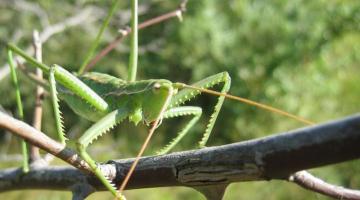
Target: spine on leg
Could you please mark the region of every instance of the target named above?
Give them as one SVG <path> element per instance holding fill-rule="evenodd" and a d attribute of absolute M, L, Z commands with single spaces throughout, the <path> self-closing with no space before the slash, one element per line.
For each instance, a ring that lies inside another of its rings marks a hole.
<path fill-rule="evenodd" d="M 65 134 L 64 132 L 64 128 L 62 115 L 61 111 L 59 107 L 59 101 L 57 97 L 56 83 L 54 75 L 54 68 L 52 67 L 50 68 L 49 79 L 50 85 L 50 89 L 52 100 L 53 108 L 55 117 L 56 127 L 59 139 L 62 144 L 65 145 L 67 139 Z"/>

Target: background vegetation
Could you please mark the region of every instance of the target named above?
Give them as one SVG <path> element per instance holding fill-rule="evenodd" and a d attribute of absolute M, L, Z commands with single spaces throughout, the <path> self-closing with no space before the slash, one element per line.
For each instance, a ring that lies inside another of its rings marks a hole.
<path fill-rule="evenodd" d="M 360 4 L 358 0 L 307 1 L 303 0 L 283 1 L 262 1 L 258 0 L 226 1 L 190 0 L 182 23 L 174 19 L 147 29 L 140 31 L 140 51 L 138 79 L 161 78 L 190 83 L 222 71 L 228 71 L 232 78 L 231 93 L 277 107 L 319 123 L 353 114 L 359 112 L 360 86 Z M 104 16 L 111 2 L 85 1 L 81 0 L 73 1 L 15 1 L 24 4 L 37 5 L 40 10 L 44 11 L 45 16 L 20 8 L 10 1 L 0 0 L 0 38 L 2 42 L 15 41 L 18 46 L 25 48 L 30 44 L 33 29 L 42 30 L 47 23 L 52 24 L 61 21 L 88 6 L 96 7 L 94 14 Z M 304 126 L 295 121 L 229 100 L 226 100 L 208 145 L 220 145 L 259 137 L 294 129 Z M 43 46 L 43 59 L 46 64 L 56 63 L 76 72 L 102 21 L 96 20 L 69 29 L 50 38 Z M 142 125 L 138 127 L 126 122 L 101 139 L 89 149 L 98 161 L 134 156 L 146 134 L 146 127 Z M 277 181 L 233 184 L 229 188 L 224 199 L 326 199 L 326 197 L 306 191 L 294 185 Z M 311 171 L 315 174 L 332 183 L 352 188 L 360 188 L 360 161 L 353 161 Z M 95 66 L 94 71 L 107 73 L 126 79 L 128 58 L 128 40 L 126 40 Z M 129 199 L 142 199 L 145 195 L 150 199 L 202 199 L 201 195 L 188 188 L 160 188 L 129 191 L 125 193 Z M 200 138 L 216 98 L 206 95 L 190 103 L 202 107 L 206 113 L 176 149 L 181 150 L 197 148 L 196 143 Z M 188 119 L 184 118 L 163 122 L 146 154 L 150 155 L 171 139 Z M 9 162 L 7 158 L 15 158 L 19 153 L 19 142 L 8 133 L 1 132 L 0 139 L 1 168 L 20 166 L 20 161 Z M 1 199 L 70 199 L 70 192 L 44 191 L 19 191 L 0 194 Z M 65 119 L 65 124 L 71 147 L 73 142 L 91 123 L 76 116 L 65 104 L 61 104 Z M 180 1 L 155 1 L 140 1 L 142 11 L 140 21 L 174 10 Z M 128 2 L 122 1 L 117 15 L 113 18 L 101 44 L 102 48 L 118 35 L 117 30 L 127 24 L 129 19 Z M 34 101 L 34 84 L 22 75 L 21 80 L 26 121 L 31 124 Z M 13 113 L 16 111 L 14 94 L 9 77 L 0 81 L 0 106 Z M 45 100 L 43 130 L 51 136 L 55 136 L 53 119 L 49 101 Z M 4 46 L 0 45 L 0 65 L 6 64 Z M 96 193 L 89 199 L 106 198 L 113 198 L 107 193 Z"/>

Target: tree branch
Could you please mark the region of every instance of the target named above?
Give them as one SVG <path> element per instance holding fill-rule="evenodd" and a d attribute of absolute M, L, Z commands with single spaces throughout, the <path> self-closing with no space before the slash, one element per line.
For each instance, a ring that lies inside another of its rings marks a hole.
<path fill-rule="evenodd" d="M 31 126 L 4 113 L 0 110 L 0 128 L 3 128 L 13 133 L 22 138 L 33 145 L 38 147 L 51 154 L 63 160 L 73 166 L 83 171 L 90 173 L 92 173 L 92 171 L 85 161 L 82 160 L 79 155 L 78 155 L 72 150 L 63 146 L 63 145 L 54 140 L 50 138 L 45 134 L 37 130 Z"/>
<path fill-rule="evenodd" d="M 263 138 L 221 146 L 181 152 L 160 156 L 142 157 L 128 185 L 128 189 L 170 186 L 184 186 L 193 187 L 226 185 L 233 182 L 266 180 L 277 179 L 286 180 L 297 171 L 345 161 L 360 157 L 360 149 L 358 145 L 360 141 L 360 115 L 358 115 L 316 126 L 308 127 L 285 133 Z M 0 191 L 41 188 L 42 189 L 67 190 L 77 184 L 91 185 L 95 190 L 104 190 L 103 185 L 92 175 L 83 173 L 71 167 L 46 167 L 39 169 L 35 169 L 24 175 L 20 169 L 9 169 L 0 171 Z M 111 161 L 107 164 L 100 165 L 101 170 L 117 184 L 121 183 L 129 168 L 132 163 L 133 159 L 126 159 L 117 161 Z M 0 111 L 0 126 L 11 131 L 17 131 L 30 132 L 31 130 L 10 128 L 4 121 L 3 115 Z M 44 145 L 39 143 L 40 139 L 28 142 L 37 142 L 42 149 Z M 8 123 L 24 123 L 19 121 L 11 121 Z M 323 191 L 324 194 L 331 196 L 329 192 Z M 58 150 L 53 153 L 59 157 Z M 20 126 L 24 124 L 16 124 L 13 126 Z"/>
<path fill-rule="evenodd" d="M 328 183 L 327 183 L 320 179 L 315 177 L 309 173 L 305 171 L 300 171 L 291 176 L 289 180 L 307 189 L 338 199 L 356 200 L 360 200 L 360 191 L 356 190 L 347 189 L 342 187 L 332 185 Z"/>

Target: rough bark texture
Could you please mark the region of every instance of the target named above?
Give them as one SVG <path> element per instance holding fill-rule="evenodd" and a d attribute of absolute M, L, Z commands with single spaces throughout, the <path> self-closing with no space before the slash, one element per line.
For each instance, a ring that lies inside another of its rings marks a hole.
<path fill-rule="evenodd" d="M 226 145 L 176 153 L 160 156 L 145 157 L 141 159 L 126 189 L 183 185 L 197 188 L 201 186 L 218 185 L 225 185 L 233 182 L 278 179 L 287 179 L 292 174 L 298 171 L 315 167 L 346 161 L 360 157 L 360 149 L 358 145 L 360 141 L 360 115 L 311 127 L 304 128 L 289 132 L 259 139 Z M 40 188 L 44 189 L 71 190 L 76 186 L 84 184 L 98 190 L 105 190 L 97 179 L 72 167 L 45 167 L 32 170 L 27 174 L 22 174 L 21 169 L 9 169 L 0 171 L 0 191 Z M 109 176 L 114 178 L 114 182 L 119 185 L 131 164 L 132 159 L 111 161 L 107 164 L 101 165 L 101 169 Z"/>

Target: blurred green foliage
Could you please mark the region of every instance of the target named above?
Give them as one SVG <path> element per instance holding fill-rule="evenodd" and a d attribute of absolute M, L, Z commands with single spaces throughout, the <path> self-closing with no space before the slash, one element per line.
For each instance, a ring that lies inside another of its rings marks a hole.
<path fill-rule="evenodd" d="M 228 71 L 233 79 L 230 93 L 274 106 L 317 122 L 321 122 L 346 116 L 359 112 L 360 86 L 360 4 L 359 0 L 307 1 L 303 0 L 283 1 L 279 0 L 271 1 L 250 0 L 236 1 L 200 1 L 190 0 L 182 24 L 174 19 L 140 31 L 140 51 L 138 79 L 161 78 L 190 83 L 222 71 Z M 225 102 L 208 145 L 218 145 L 250 139 L 297 128 L 304 125 L 292 120 L 229 100 Z M 88 24 L 71 28 L 50 38 L 43 46 L 43 59 L 46 64 L 57 63 L 71 70 L 77 70 L 101 23 L 101 19 Z M 126 122 L 91 146 L 90 151 L 99 161 L 134 156 L 146 134 L 145 125 L 136 127 Z M 326 197 L 306 191 L 294 185 L 277 181 L 232 184 L 224 199 L 326 199 Z M 14 6 L 5 2 L 0 4 L 0 41 L 5 42 L 14 40 L 18 35 L 22 36 L 16 42 L 22 49 L 31 44 L 32 29 L 43 30 L 43 25 L 37 14 Z M 55 1 L 41 0 L 26 2 L 40 7 L 46 14 L 49 23 L 54 24 L 78 12 L 85 6 L 95 6 L 105 11 L 109 8 L 110 2 L 87 1 Z M 359 160 L 314 170 L 313 172 L 328 181 L 345 187 L 360 188 Z M 126 78 L 128 54 L 128 39 L 97 64 L 94 70 Z M 199 194 L 190 189 L 182 188 L 161 188 L 157 189 L 136 190 L 127 192 L 128 199 L 141 199 L 145 195 L 151 199 L 202 199 Z M 202 106 L 205 115 L 175 150 L 195 149 L 195 144 L 200 138 L 216 98 L 205 94 L 190 104 Z M 158 130 L 148 151 L 149 155 L 170 140 L 188 119 L 165 120 Z M 0 197 L 10 199 L 70 199 L 70 192 L 36 191 L 1 193 Z M 74 141 L 91 123 L 77 117 L 65 104 L 61 104 L 65 118 L 65 124 L 69 137 Z M 176 8 L 179 1 L 158 1 L 139 1 L 145 9 L 140 17 L 140 22 Z M 22 75 L 21 82 L 27 123 L 31 123 L 34 100 L 34 84 Z M 16 110 L 12 87 L 9 77 L 0 82 L 0 105 L 14 114 Z M 18 141 L 1 132 L 0 139 L 0 151 L 2 155 L 20 153 Z M 115 15 L 100 46 L 103 47 L 117 35 L 117 30 L 127 23 L 120 15 Z M 45 100 L 43 131 L 55 137 L 54 123 L 49 102 Z M 6 64 L 4 45 L 0 45 L 0 65 Z M 92 195 L 90 199 L 105 198 L 112 199 L 106 192 Z M 0 167 L 19 166 L 20 162 L 1 162 Z M 129 2 L 121 2 L 120 10 L 126 11 L 129 7 Z"/>

